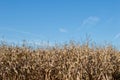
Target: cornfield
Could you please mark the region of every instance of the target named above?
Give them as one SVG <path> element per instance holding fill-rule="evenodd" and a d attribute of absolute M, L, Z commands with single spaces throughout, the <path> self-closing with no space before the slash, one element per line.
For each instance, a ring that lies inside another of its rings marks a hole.
<path fill-rule="evenodd" d="M 60 46 L 54 46 L 50 47 L 50 46 L 44 49 L 42 48 L 32 49 L 28 47 L 24 46 L 18 47 L 20 46 L 13 46 L 2 44 L 0 46 L 0 80 L 120 80 L 120 51 L 112 46 L 111 45 L 101 46 L 103 47 L 92 45 L 93 46 L 89 46 L 89 44 L 77 44 L 73 42 L 74 43 L 65 44 L 59 47 Z"/>

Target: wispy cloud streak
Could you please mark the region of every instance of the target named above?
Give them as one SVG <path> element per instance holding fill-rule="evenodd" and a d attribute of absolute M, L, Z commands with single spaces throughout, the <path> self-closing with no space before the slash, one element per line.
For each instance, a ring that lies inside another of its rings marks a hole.
<path fill-rule="evenodd" d="M 89 17 L 84 20 L 83 19 L 82 26 L 84 26 L 88 25 L 88 26 L 97 24 L 99 22 L 100 18 L 96 16 L 89 16 Z"/>
<path fill-rule="evenodd" d="M 115 35 L 114 38 L 115 39 L 116 39 L 120 38 L 120 33 L 119 33 Z"/>
<path fill-rule="evenodd" d="M 62 28 L 59 29 L 60 32 L 64 33 L 68 32 L 66 29 Z"/>
<path fill-rule="evenodd" d="M 1 28 L 7 31 L 16 32 L 14 33 L 19 33 L 23 34 L 28 35 L 39 38 L 44 37 L 43 35 L 39 34 L 35 34 L 30 32 L 24 31 L 19 30 L 11 28 L 10 26 L 10 28 L 6 27 L 3 27 L 5 28 Z"/>

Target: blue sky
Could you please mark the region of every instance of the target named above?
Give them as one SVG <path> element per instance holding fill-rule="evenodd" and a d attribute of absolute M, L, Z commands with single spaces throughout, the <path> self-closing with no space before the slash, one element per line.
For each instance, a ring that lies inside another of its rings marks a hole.
<path fill-rule="evenodd" d="M 72 40 L 80 41 L 81 39 L 85 39 L 86 35 L 86 34 L 90 35 L 91 39 L 96 42 L 101 43 L 105 41 L 110 42 L 111 42 L 116 45 L 120 45 L 120 8 L 120 0 L 0 0 L 0 39 L 4 39 L 8 41 L 12 41 L 15 42 L 23 40 L 36 41 L 43 41 L 58 42 L 62 42 Z"/>

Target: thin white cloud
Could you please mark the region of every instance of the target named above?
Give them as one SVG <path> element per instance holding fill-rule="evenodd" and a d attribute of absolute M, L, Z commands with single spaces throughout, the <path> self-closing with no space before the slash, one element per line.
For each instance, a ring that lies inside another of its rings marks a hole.
<path fill-rule="evenodd" d="M 13 32 L 18 33 L 29 35 L 35 37 L 40 38 L 45 36 L 38 34 L 40 35 L 32 33 L 31 32 L 23 31 L 11 28 L 12 27 L 7 28 L 9 27 L 6 27 L 2 28 L 2 29 Z"/>
<path fill-rule="evenodd" d="M 114 39 L 116 39 L 120 38 L 120 33 L 119 33 L 115 35 Z"/>
<path fill-rule="evenodd" d="M 66 29 L 62 28 L 59 29 L 60 32 L 64 33 L 68 32 Z"/>
<path fill-rule="evenodd" d="M 95 25 L 99 22 L 100 18 L 96 16 L 89 16 L 87 19 L 83 20 L 82 25 L 83 26 L 88 26 Z"/>

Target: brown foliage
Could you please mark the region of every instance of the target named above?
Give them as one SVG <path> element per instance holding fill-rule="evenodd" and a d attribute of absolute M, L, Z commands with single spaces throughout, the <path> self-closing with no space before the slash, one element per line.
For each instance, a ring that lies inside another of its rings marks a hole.
<path fill-rule="evenodd" d="M 83 44 L 83 45 L 71 43 L 70 44 L 62 46 L 62 48 L 60 47 L 56 47 L 56 46 L 45 49 L 37 49 L 33 50 L 23 46 L 24 47 L 19 47 L 3 45 L 0 46 L 0 80 L 120 80 L 120 52 L 111 46 L 101 47 L 94 47 L 96 46 L 89 47 L 89 45 L 87 44 Z"/>

